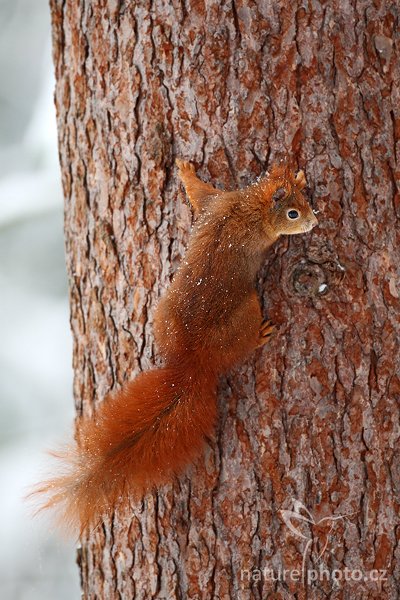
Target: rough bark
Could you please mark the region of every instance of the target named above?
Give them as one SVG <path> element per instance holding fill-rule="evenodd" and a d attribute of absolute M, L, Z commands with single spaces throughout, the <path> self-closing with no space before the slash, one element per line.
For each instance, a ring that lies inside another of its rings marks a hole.
<path fill-rule="evenodd" d="M 109 391 L 157 361 L 151 330 L 155 305 L 182 258 L 192 219 L 176 177 L 173 161 L 176 155 L 195 161 L 204 179 L 228 188 L 252 182 L 273 160 L 287 154 L 305 171 L 321 225 L 310 235 L 281 239 L 272 250 L 259 282 L 265 314 L 281 326 L 278 337 L 221 383 L 219 428 L 215 440 L 189 474 L 129 509 L 119 508 L 113 520 L 83 539 L 79 559 L 85 599 L 310 598 L 398 598 L 400 582 L 399 327 L 399 76 L 399 5 L 378 0 L 316 2 L 199 0 L 178 1 L 51 0 L 60 155 L 65 199 L 65 229 L 74 343 L 75 394 L 77 413 L 90 414 Z M 307 556 L 308 568 L 386 570 L 385 581 L 274 581 L 253 569 L 287 569 L 301 569 L 306 540 L 296 536 L 285 523 L 283 509 L 291 509 L 293 497 L 305 505 L 317 521 L 323 517 L 348 515 L 313 526 L 295 524 L 314 543 Z M 317 559 L 328 534 L 327 550 Z"/>

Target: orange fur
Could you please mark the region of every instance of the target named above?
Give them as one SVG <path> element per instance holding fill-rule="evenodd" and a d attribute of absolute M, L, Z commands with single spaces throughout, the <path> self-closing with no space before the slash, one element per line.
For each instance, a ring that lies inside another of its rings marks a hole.
<path fill-rule="evenodd" d="M 224 192 L 198 180 L 190 163 L 179 161 L 180 175 L 198 215 L 185 258 L 169 289 L 160 302 L 155 315 L 155 339 L 165 366 L 141 374 L 133 381 L 101 403 L 93 419 L 83 419 L 78 427 L 77 443 L 60 455 L 63 471 L 56 477 L 38 486 L 35 492 L 46 496 L 45 507 L 59 507 L 62 522 L 84 529 L 99 522 L 102 516 L 111 513 L 119 500 L 129 496 L 140 498 L 145 492 L 170 480 L 179 473 L 200 454 L 205 439 L 212 434 L 216 417 L 216 391 L 219 376 L 266 342 L 273 329 L 272 323 L 263 321 L 255 286 L 257 273 L 264 259 L 266 250 L 283 233 L 298 233 L 309 230 L 317 221 L 300 190 L 306 185 L 303 172 L 296 178 L 286 166 L 275 167 L 269 176 L 241 191 Z M 301 214 L 297 223 L 290 222 L 287 212 L 295 209 Z"/>
<path fill-rule="evenodd" d="M 118 393 L 109 397 L 101 406 L 96 419 L 82 421 L 78 430 L 79 444 L 60 454 L 65 470 L 57 477 L 38 486 L 35 493 L 43 493 L 49 496 L 46 508 L 58 505 L 62 524 L 74 529 L 78 527 L 82 530 L 91 524 L 96 524 L 101 514 L 110 514 L 121 497 L 140 498 L 145 490 L 169 481 L 197 456 L 202 448 L 205 437 L 212 434 L 216 413 L 216 379 L 211 377 L 205 378 L 193 371 L 192 366 L 184 364 L 149 371 L 141 374 Z"/>

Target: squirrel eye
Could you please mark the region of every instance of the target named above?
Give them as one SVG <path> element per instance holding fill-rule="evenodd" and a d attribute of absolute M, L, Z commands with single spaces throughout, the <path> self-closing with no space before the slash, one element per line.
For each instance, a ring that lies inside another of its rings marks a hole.
<path fill-rule="evenodd" d="M 297 210 L 293 209 L 292 209 L 287 212 L 288 219 L 294 220 L 298 218 L 299 216 L 299 212 Z"/>
<path fill-rule="evenodd" d="M 285 188 L 279 188 L 273 193 L 272 198 L 273 202 L 277 202 L 281 200 L 286 196 L 286 192 Z"/>

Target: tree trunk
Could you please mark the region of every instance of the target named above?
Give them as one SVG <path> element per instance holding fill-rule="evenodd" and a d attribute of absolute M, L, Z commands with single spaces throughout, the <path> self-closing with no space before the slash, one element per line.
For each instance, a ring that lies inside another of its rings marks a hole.
<path fill-rule="evenodd" d="M 133 599 L 398 598 L 400 582 L 399 507 L 400 498 L 399 409 L 399 133 L 399 8 L 396 2 L 377 0 L 317 2 L 197 0 L 158 2 L 51 0 L 60 157 L 65 198 L 65 230 L 74 344 L 75 394 L 77 414 L 91 414 L 108 393 L 158 361 L 152 334 L 153 310 L 182 258 L 190 230 L 191 216 L 173 164 L 176 155 L 194 161 L 203 179 L 228 188 L 250 183 L 275 160 L 287 155 L 305 172 L 321 225 L 309 235 L 281 238 L 271 251 L 259 284 L 265 314 L 281 327 L 278 336 L 220 383 L 218 432 L 200 461 L 177 482 L 147 496 L 141 504 L 118 508 L 113 519 L 83 539 L 79 562 L 85 599 Z"/>

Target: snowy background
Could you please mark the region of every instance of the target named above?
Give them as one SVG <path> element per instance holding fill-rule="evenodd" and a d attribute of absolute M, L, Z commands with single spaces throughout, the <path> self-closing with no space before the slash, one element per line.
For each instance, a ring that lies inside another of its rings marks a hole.
<path fill-rule="evenodd" d="M 62 200 L 57 151 L 50 36 L 50 18 L 47 0 L 0 0 L 0 336 L 0 503 L 0 598 L 7 600 L 73 600 L 80 597 L 74 544 L 63 539 L 47 518 L 32 519 L 29 506 L 22 500 L 28 489 L 49 468 L 45 451 L 70 435 L 73 416 L 71 354 L 66 274 L 64 262 Z"/>

